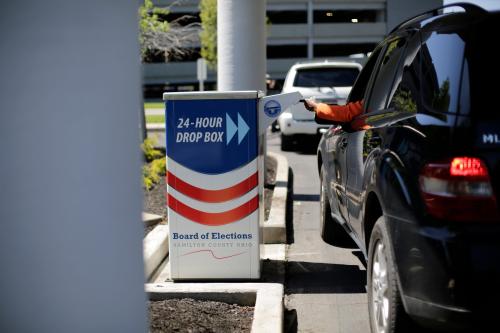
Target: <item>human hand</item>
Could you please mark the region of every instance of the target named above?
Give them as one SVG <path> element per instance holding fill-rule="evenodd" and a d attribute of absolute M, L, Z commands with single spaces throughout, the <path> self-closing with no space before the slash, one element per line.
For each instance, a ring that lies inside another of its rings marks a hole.
<path fill-rule="evenodd" d="M 317 103 L 312 99 L 305 99 L 303 100 L 304 106 L 308 111 L 315 112 L 315 107 L 316 109 Z"/>

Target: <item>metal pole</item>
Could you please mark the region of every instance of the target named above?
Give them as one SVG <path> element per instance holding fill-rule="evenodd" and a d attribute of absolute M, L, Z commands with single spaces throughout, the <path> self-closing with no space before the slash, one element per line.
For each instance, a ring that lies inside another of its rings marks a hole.
<path fill-rule="evenodd" d="M 265 16 L 266 0 L 260 0 L 243 1 L 237 0 L 218 0 L 217 4 L 218 20 L 217 34 L 218 38 L 218 90 L 222 91 L 239 90 L 258 90 L 265 91 L 266 53 Z"/>
<path fill-rule="evenodd" d="M 0 204 L 0 296 L 0 332 L 147 332 L 146 298 L 144 292 L 144 269 L 142 257 L 143 228 L 140 218 L 142 199 L 140 187 L 140 162 L 138 125 L 140 108 L 141 79 L 137 16 L 138 2 L 89 0 L 81 1 L 28 0 L 22 2 L 4 1 L 0 6 L 0 152 L 2 156 L 0 166 L 1 199 Z"/>

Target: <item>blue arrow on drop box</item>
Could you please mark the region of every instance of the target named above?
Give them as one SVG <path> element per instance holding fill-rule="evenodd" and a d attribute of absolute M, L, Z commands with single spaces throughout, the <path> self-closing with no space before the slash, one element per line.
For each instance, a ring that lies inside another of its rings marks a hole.
<path fill-rule="evenodd" d="M 238 112 L 238 119 L 237 117 L 238 125 L 236 125 L 230 116 L 226 113 L 226 144 L 227 146 L 238 131 L 238 144 L 240 144 L 248 132 L 250 128 Z"/>
<path fill-rule="evenodd" d="M 245 137 L 249 130 L 249 126 L 247 124 L 238 112 L 238 144 L 240 144 L 244 137 Z"/>

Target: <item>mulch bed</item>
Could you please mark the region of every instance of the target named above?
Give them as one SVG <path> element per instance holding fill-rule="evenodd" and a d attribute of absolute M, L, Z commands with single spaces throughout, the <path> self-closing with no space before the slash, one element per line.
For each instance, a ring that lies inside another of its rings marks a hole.
<path fill-rule="evenodd" d="M 212 301 L 203 301 L 186 298 L 184 299 L 172 299 L 160 301 L 149 301 L 150 327 L 150 333 L 171 332 L 187 332 L 191 333 L 212 332 L 222 333 L 227 332 L 250 332 L 252 323 L 254 308 L 250 306 L 242 306 Z"/>
<path fill-rule="evenodd" d="M 166 195 L 166 187 L 165 178 L 166 177 L 162 176 L 160 182 L 156 184 L 153 188 L 148 191 L 144 191 L 143 211 L 161 216 L 165 219 L 167 218 Z"/>

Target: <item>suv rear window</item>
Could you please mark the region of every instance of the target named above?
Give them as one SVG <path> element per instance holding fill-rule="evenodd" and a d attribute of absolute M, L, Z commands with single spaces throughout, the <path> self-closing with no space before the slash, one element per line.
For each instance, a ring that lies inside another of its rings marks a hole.
<path fill-rule="evenodd" d="M 424 105 L 431 110 L 441 112 L 468 114 L 476 116 L 483 120 L 500 119 L 500 115 L 493 103 L 500 90 L 500 67 L 499 63 L 495 58 L 495 52 L 492 47 L 493 37 L 500 34 L 499 13 L 490 13 L 487 17 L 472 21 L 468 24 L 461 24 L 445 31 L 435 32 L 423 39 L 424 43 L 421 50 L 422 58 L 421 64 L 423 81 L 421 86 Z"/>
<path fill-rule="evenodd" d="M 297 71 L 293 85 L 297 87 L 347 87 L 353 85 L 359 73 L 358 68 L 344 68 L 324 67 L 322 68 L 306 68 L 297 70 Z"/>
<path fill-rule="evenodd" d="M 493 45 L 495 36 L 498 36 L 500 32 L 500 27 L 498 23 L 500 18 L 500 14 L 490 14 L 487 19 L 476 24 L 472 25 L 460 32 L 461 37 L 466 41 L 465 56 L 460 103 L 461 107 L 460 114 L 471 114 L 483 120 L 495 120 L 500 119 L 500 113 L 498 110 L 497 101 L 500 90 L 500 64 L 497 60 Z"/>

